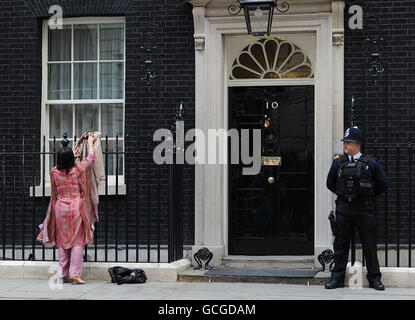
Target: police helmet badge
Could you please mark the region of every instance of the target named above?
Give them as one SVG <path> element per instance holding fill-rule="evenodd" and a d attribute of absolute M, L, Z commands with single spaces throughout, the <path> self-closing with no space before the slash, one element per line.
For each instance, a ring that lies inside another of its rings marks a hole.
<path fill-rule="evenodd" d="M 345 133 L 344 137 L 347 138 L 349 136 L 350 132 L 350 128 L 348 128 Z"/>

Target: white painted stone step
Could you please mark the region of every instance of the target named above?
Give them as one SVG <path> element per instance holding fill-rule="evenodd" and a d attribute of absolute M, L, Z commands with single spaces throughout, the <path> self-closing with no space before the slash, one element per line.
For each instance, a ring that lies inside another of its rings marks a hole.
<path fill-rule="evenodd" d="M 267 269 L 277 268 L 290 269 L 312 269 L 314 266 L 314 256 L 248 256 L 236 255 L 234 256 L 225 256 L 222 260 L 222 264 L 223 268 L 244 268 Z"/>

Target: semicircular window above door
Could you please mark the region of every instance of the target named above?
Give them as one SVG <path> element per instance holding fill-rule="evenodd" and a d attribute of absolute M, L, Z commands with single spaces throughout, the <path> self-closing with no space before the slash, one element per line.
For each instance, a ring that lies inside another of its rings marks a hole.
<path fill-rule="evenodd" d="M 278 79 L 301 78 L 314 78 L 314 70 L 312 64 L 304 51 L 295 44 L 277 37 L 277 38 L 262 39 L 254 42 L 244 48 L 239 54 L 233 63 L 230 76 L 230 80 L 257 79 Z"/>

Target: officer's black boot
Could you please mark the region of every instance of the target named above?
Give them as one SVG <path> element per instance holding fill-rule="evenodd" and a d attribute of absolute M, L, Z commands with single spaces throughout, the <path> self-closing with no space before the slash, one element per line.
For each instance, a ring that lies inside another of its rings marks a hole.
<path fill-rule="evenodd" d="M 335 279 L 332 279 L 331 281 L 325 284 L 325 289 L 330 289 L 343 288 L 344 286 L 344 281 L 340 281 Z"/>
<path fill-rule="evenodd" d="M 378 290 L 382 291 L 386 289 L 385 288 L 384 286 L 380 280 L 377 280 L 370 282 L 369 285 L 370 288 L 375 288 L 373 289 Z"/>

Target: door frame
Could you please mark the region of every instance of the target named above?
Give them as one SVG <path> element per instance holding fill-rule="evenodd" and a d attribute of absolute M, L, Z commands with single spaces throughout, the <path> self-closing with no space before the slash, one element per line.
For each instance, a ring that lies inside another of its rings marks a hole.
<path fill-rule="evenodd" d="M 316 33 L 315 92 L 315 181 L 314 185 L 315 203 L 315 257 L 325 249 L 332 247 L 332 238 L 327 217 L 333 206 L 334 197 L 325 186 L 325 178 L 332 162 L 334 151 L 340 152 L 341 148 L 340 139 L 343 133 L 343 56 L 343 46 L 337 42 L 333 44 L 333 36 L 341 31 L 342 23 L 343 9 L 340 5 L 336 10 L 337 23 L 333 27 L 333 12 L 279 15 L 273 24 L 274 33 L 301 32 L 312 32 Z M 195 67 L 196 71 L 195 86 L 195 127 L 205 132 L 209 129 L 228 129 L 228 92 L 225 80 L 226 73 L 225 62 L 225 37 L 246 35 L 246 26 L 243 16 L 212 16 L 206 5 L 209 1 L 201 1 L 199 6 L 194 5 L 193 12 L 195 27 Z M 195 164 L 195 242 L 192 248 L 192 256 L 202 247 L 208 248 L 214 255 L 210 265 L 220 267 L 223 256 L 228 255 L 228 202 L 227 165 Z M 226 155 L 227 144 L 223 151 Z"/>
<path fill-rule="evenodd" d="M 314 86 L 314 145 L 316 140 L 316 105 L 317 101 L 316 82 L 316 75 L 312 78 L 280 79 L 275 79 L 271 80 L 267 79 L 229 80 L 229 75 L 233 61 L 237 57 L 233 55 L 240 52 L 248 45 L 260 39 L 261 38 L 251 39 L 245 35 L 231 34 L 233 35 L 223 35 L 224 51 L 224 55 L 223 82 L 224 80 L 223 103 L 224 108 L 223 116 L 225 120 L 225 130 L 229 130 L 229 99 L 229 88 L 234 87 L 253 87 L 270 86 L 274 87 L 279 86 L 295 86 L 310 85 Z M 318 29 L 316 26 L 301 30 L 288 28 L 276 27 L 270 36 L 281 36 L 286 40 L 295 44 L 302 49 L 305 54 L 309 57 L 313 65 L 315 74 L 317 71 L 317 35 Z M 230 188 L 228 183 L 229 177 L 228 164 L 224 169 L 226 195 L 224 213 L 224 235 L 225 255 L 229 257 L 229 204 Z M 308 46 L 298 42 L 302 40 L 309 41 Z M 231 54 L 230 53 L 234 45 L 238 48 Z M 314 204 L 316 200 L 314 191 Z M 317 213 L 314 210 L 314 215 Z M 316 161 L 316 155 L 314 161 Z"/>
<path fill-rule="evenodd" d="M 314 33 L 316 54 L 315 53 L 314 69 L 315 77 L 310 79 L 277 79 L 274 81 L 258 79 L 252 80 L 238 80 L 228 81 L 229 60 L 227 46 L 227 39 L 238 35 L 222 35 L 222 39 L 224 47 L 223 60 L 224 62 L 222 75 L 223 77 L 223 99 L 222 103 L 224 107 L 222 114 L 224 121 L 225 130 L 229 130 L 228 124 L 229 114 L 229 88 L 236 86 L 276 86 L 299 85 L 314 85 L 314 147 L 315 151 L 314 168 L 315 173 L 314 178 L 314 253 L 315 256 L 325 249 L 318 249 L 329 247 L 329 232 L 322 232 L 324 222 L 324 218 L 317 214 L 327 211 L 327 217 L 332 200 L 328 194 L 325 204 L 322 203 L 321 195 L 317 198 L 319 192 L 317 192 L 318 188 L 327 190 L 321 180 L 322 176 L 326 177 L 327 172 L 318 168 L 319 162 L 323 162 L 324 152 L 321 147 L 317 142 L 322 135 L 316 126 L 321 125 L 321 118 L 317 120 L 317 115 L 319 114 L 318 105 L 322 103 L 322 87 L 324 87 L 322 76 L 330 68 L 323 68 L 321 62 L 319 55 L 324 50 L 318 49 L 319 36 L 321 40 L 322 25 L 317 26 L 312 26 L 299 30 L 296 28 L 275 28 L 272 35 L 284 33 L 286 40 L 291 40 L 287 34 L 307 34 Z M 229 256 L 229 184 L 228 186 L 229 176 L 228 165 L 223 167 L 223 175 L 225 178 L 223 182 L 223 189 L 227 192 L 224 198 L 223 217 L 223 229 L 224 251 L 225 256 Z M 325 233 L 326 239 L 317 239 Z M 329 107 L 331 103 L 328 100 L 324 105 Z M 325 115 L 331 117 L 330 111 L 326 111 Z M 323 240 L 323 246 L 317 243 Z M 331 87 L 329 83 L 325 85 Z M 331 153 L 326 159 L 331 157 Z M 326 207 L 325 211 L 321 207 Z M 326 131 L 326 136 L 329 135 Z"/>

